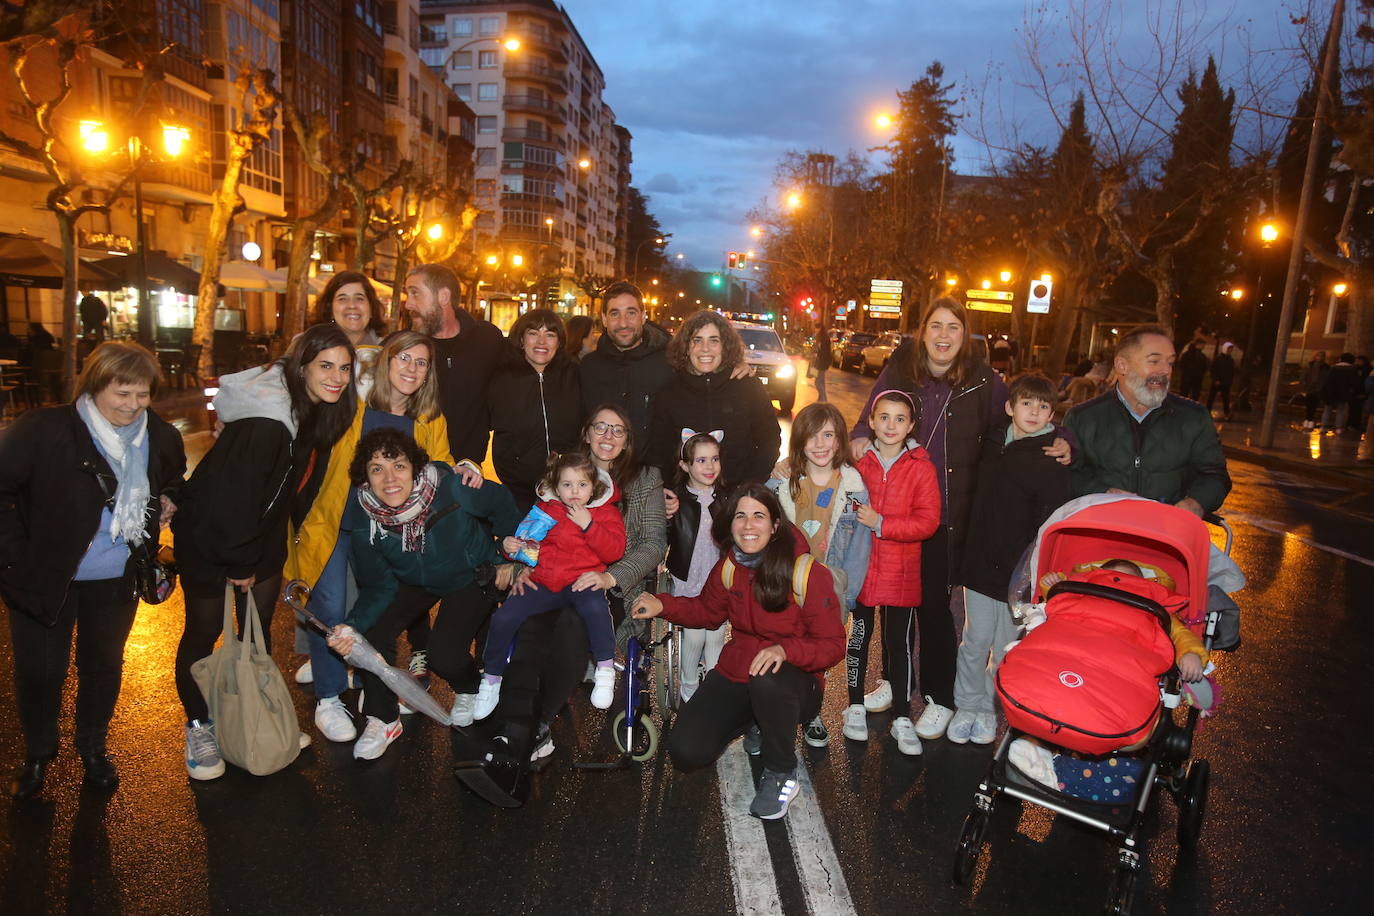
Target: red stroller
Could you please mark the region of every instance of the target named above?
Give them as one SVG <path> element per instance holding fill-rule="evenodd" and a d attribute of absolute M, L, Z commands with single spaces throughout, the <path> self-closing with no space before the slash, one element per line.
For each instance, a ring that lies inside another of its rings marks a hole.
<path fill-rule="evenodd" d="M 1035 614 L 1043 609 L 1047 620 L 1007 653 L 997 674 L 997 689 L 1010 725 L 976 794 L 956 850 L 953 877 L 964 884 L 973 873 L 998 796 L 1003 794 L 1036 804 L 1105 832 L 1120 844 L 1116 880 L 1107 912 L 1126 913 L 1131 908 L 1141 857 L 1138 833 L 1156 786 L 1167 788 L 1179 807 L 1178 842 L 1187 851 L 1196 845 L 1205 808 L 1210 766 L 1203 759 L 1189 759 L 1199 710 L 1190 706 L 1180 725 L 1173 711 L 1180 705 L 1180 685 L 1169 637 L 1170 611 L 1203 636 L 1209 648 L 1231 648 L 1214 640 L 1221 611 L 1209 609 L 1208 575 L 1211 543 L 1206 524 L 1186 511 L 1141 498 L 1094 495 L 1070 501 L 1046 522 L 1013 578 L 1010 607 Z M 1069 750 L 1095 755 L 1136 744 L 1143 768 L 1130 797 L 1099 803 L 1053 790 L 1018 770 L 1007 754 L 1012 740 L 1026 736 Z M 1046 572 L 1070 570 L 1111 558 L 1129 559 L 1157 581 L 1128 591 L 1103 585 L 1101 577 L 1061 581 L 1042 595 L 1037 584 Z M 1232 532 L 1219 517 L 1207 519 L 1225 530 L 1228 555 Z"/>

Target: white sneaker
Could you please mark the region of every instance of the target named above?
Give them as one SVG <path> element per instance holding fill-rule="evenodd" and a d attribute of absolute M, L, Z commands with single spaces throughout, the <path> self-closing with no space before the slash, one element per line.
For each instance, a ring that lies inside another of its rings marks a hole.
<path fill-rule="evenodd" d="M 379 758 L 387 748 L 404 730 L 399 716 L 393 723 L 384 723 L 376 717 L 368 716 L 361 736 L 354 747 L 353 756 L 358 759 L 373 760 Z"/>
<path fill-rule="evenodd" d="M 843 724 L 842 731 L 845 738 L 856 741 L 867 741 L 869 737 L 866 717 L 868 712 L 861 704 L 854 704 L 847 707 L 843 715 Z"/>
<path fill-rule="evenodd" d="M 451 712 L 451 724 L 458 727 L 467 727 L 472 725 L 474 721 L 474 711 L 477 694 L 456 693 Z"/>
<path fill-rule="evenodd" d="M 997 735 L 997 719 L 994 713 L 978 713 L 968 740 L 975 744 L 984 745 L 993 743 Z"/>
<path fill-rule="evenodd" d="M 863 705 L 868 712 L 881 712 L 886 711 L 892 707 L 893 694 L 890 682 L 882 679 L 876 689 L 865 695 Z"/>
<path fill-rule="evenodd" d="M 225 767 L 212 722 L 194 720 L 185 725 L 185 765 L 190 778 L 202 781 L 214 779 L 224 775 Z"/>
<path fill-rule="evenodd" d="M 616 673 L 614 666 L 607 666 L 597 666 L 594 677 L 594 687 L 591 693 L 591 702 L 594 707 L 601 709 L 607 709 L 613 704 Z"/>
<path fill-rule="evenodd" d="M 481 720 L 487 718 L 494 710 L 498 704 L 500 695 L 500 680 L 492 682 L 484 677 L 479 686 L 473 709 L 473 720 Z"/>
<path fill-rule="evenodd" d="M 689 682 L 683 681 L 680 685 L 680 703 L 686 703 L 695 693 L 699 686 L 699 682 Z"/>
<path fill-rule="evenodd" d="M 926 707 L 917 721 L 916 726 L 917 733 L 921 738 L 931 740 L 939 738 L 944 735 L 950 722 L 954 715 L 953 710 L 935 703 L 930 697 L 926 696 Z"/>
<path fill-rule="evenodd" d="M 295 682 L 299 684 L 309 684 L 313 683 L 313 672 L 311 659 L 307 658 L 305 662 L 297 669 L 294 675 Z"/>
<path fill-rule="evenodd" d="M 949 741 L 958 744 L 968 743 L 977 719 L 977 714 L 961 709 L 955 713 L 948 726 L 945 736 Z"/>
<path fill-rule="evenodd" d="M 314 716 L 314 720 L 317 728 L 329 740 L 335 742 L 351 741 L 357 737 L 357 730 L 341 699 L 337 696 L 317 701 Z"/>
<path fill-rule="evenodd" d="M 922 746 L 915 727 L 909 717 L 898 717 L 892 721 L 890 733 L 896 740 L 898 750 L 903 754 L 910 756 L 920 755 L 922 751 Z"/>

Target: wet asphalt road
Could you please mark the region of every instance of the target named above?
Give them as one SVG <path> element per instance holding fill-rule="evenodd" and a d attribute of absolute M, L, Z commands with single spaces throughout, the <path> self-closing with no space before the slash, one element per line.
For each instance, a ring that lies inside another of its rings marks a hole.
<path fill-rule="evenodd" d="M 716 914 L 736 911 L 736 900 L 715 772 L 675 773 L 662 757 L 621 772 L 580 772 L 570 761 L 607 757 L 606 716 L 580 696 L 555 728 L 555 764 L 535 779 L 527 807 L 512 812 L 490 808 L 455 783 L 446 731 L 416 716 L 381 761 L 365 764 L 319 737 L 289 770 L 261 780 L 234 769 L 216 783 L 190 784 L 182 763 L 181 719 L 170 672 L 182 618 L 179 597 L 141 610 L 128 646 L 124 689 L 110 739 L 123 784 L 109 801 L 80 789 L 81 764 L 66 744 L 41 802 L 7 806 L 0 834 L 0 912 L 201 913 L 451 912 Z M 1251 583 L 1241 594 L 1245 645 L 1219 662 L 1225 706 L 1199 733 L 1194 749 L 1213 763 L 1212 793 L 1199 851 L 1189 858 L 1176 853 L 1174 804 L 1161 794 L 1144 837 L 1147 865 L 1136 913 L 1334 913 L 1364 911 L 1361 879 L 1374 859 L 1374 793 L 1366 774 L 1374 753 L 1364 690 L 1373 682 L 1374 539 L 1369 499 L 1234 461 L 1236 488 L 1225 507 L 1237 520 L 1235 554 Z M 838 737 L 842 679 L 833 675 L 824 711 L 835 735 L 828 750 L 801 749 L 856 912 L 1097 913 L 1109 895 L 1113 848 L 1098 834 L 1008 799 L 1000 803 L 971 889 L 948 880 L 955 838 L 992 749 L 929 741 L 921 758 L 900 756 L 887 735 L 888 714 L 870 716 L 871 741 L 861 745 Z M 764 824 L 782 912 L 805 913 L 805 899 L 784 823 Z M 14 712 L 8 627 L 0 628 L 0 759 L 6 770 L 22 760 L 22 741 Z M 870 381 L 831 371 L 831 395 L 849 417 L 857 413 Z M 294 670 L 289 619 L 280 611 L 273 627 L 279 664 Z M 310 697 L 296 691 L 302 726 L 313 734 Z M 69 740 L 71 690 L 63 730 Z"/>

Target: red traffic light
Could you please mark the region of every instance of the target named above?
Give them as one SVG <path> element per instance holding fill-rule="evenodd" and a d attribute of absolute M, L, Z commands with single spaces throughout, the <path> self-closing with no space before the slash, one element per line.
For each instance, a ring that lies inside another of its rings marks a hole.
<path fill-rule="evenodd" d="M 734 269 L 737 267 L 738 259 L 738 252 L 730 251 L 728 254 L 728 265 L 729 269 Z"/>

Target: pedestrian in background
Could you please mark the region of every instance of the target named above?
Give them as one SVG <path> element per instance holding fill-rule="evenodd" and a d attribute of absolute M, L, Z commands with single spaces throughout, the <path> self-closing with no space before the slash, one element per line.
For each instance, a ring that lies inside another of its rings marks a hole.
<path fill-rule="evenodd" d="M 1179 395 L 1194 401 L 1200 401 L 1204 380 L 1208 367 L 1208 361 L 1202 350 L 1202 341 L 1193 338 L 1189 343 L 1178 360 L 1179 386 Z"/>
<path fill-rule="evenodd" d="M 1222 397 L 1223 419 L 1229 421 L 1231 417 L 1230 394 L 1235 375 L 1236 365 L 1232 352 L 1234 345 L 1229 341 L 1221 344 L 1210 365 L 1211 385 L 1208 396 L 1207 407 L 1209 414 L 1212 410 L 1218 393 Z"/>
<path fill-rule="evenodd" d="M 567 354 L 576 362 L 580 362 L 582 358 L 595 349 L 597 342 L 594 321 L 589 315 L 573 315 L 566 321 L 567 339 Z"/>
<path fill-rule="evenodd" d="M 1326 351 L 1317 351 L 1304 370 L 1301 382 L 1306 410 L 1306 416 L 1303 425 L 1304 430 L 1314 429 L 1317 412 L 1322 402 L 1322 392 L 1331 367 L 1327 361 Z"/>
<path fill-rule="evenodd" d="M 1351 398 L 1358 392 L 1360 380 L 1358 371 L 1354 363 L 1354 356 L 1348 352 L 1344 352 L 1328 373 L 1321 392 L 1323 407 L 1321 421 L 1322 430 L 1333 435 L 1345 427 L 1348 417 Z"/>
<path fill-rule="evenodd" d="M 815 353 L 812 363 L 815 379 L 814 383 L 817 393 L 817 401 L 824 404 L 827 400 L 826 385 L 826 373 L 834 364 L 830 334 L 827 329 L 821 328 L 818 333 L 815 344 Z"/>
<path fill-rule="evenodd" d="M 1371 371 L 1371 366 L 1369 358 L 1363 355 L 1355 356 L 1354 364 L 1358 378 L 1354 392 L 1350 399 L 1350 407 L 1346 427 L 1358 433 L 1362 430 L 1363 425 L 1364 405 L 1365 396 L 1364 391 L 1364 383 Z"/>
<path fill-rule="evenodd" d="M 131 549 L 155 551 L 160 532 L 176 510 L 186 463 L 179 432 L 148 408 L 163 378 L 154 355 L 133 343 L 106 342 L 91 352 L 77 381 L 74 403 L 26 411 L 0 441 L 0 594 L 8 610 L 18 711 L 25 738 L 25 762 L 9 789 L 14 798 L 28 798 L 40 792 L 59 745 L 59 716 L 75 630 L 77 669 L 75 745 L 85 767 L 85 784 L 106 791 L 117 788 L 117 771 L 107 752 L 107 733 L 121 687 L 124 650 L 139 605 L 132 574 Z"/>
<path fill-rule="evenodd" d="M 80 301 L 78 308 L 79 316 L 82 323 L 84 336 L 99 341 L 105 340 L 105 325 L 109 312 L 108 307 L 102 299 L 92 291 L 85 294 Z"/>

